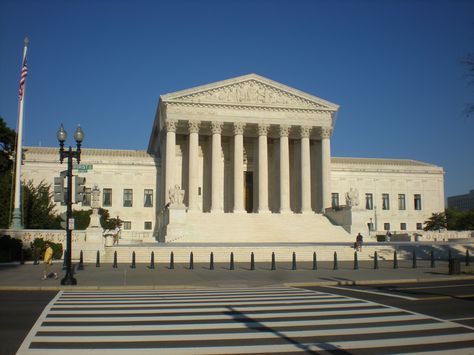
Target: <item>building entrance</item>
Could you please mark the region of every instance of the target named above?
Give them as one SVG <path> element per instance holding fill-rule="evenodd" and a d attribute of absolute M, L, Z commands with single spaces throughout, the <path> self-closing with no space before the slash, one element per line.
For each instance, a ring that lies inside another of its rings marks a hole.
<path fill-rule="evenodd" d="M 245 185 L 244 187 L 245 209 L 247 213 L 252 213 L 253 211 L 253 172 L 251 171 L 244 171 L 244 179 Z"/>

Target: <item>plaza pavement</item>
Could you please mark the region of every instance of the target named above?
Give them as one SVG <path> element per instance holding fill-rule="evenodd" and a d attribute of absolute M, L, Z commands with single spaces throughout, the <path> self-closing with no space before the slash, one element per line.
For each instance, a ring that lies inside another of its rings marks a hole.
<path fill-rule="evenodd" d="M 449 275 L 448 262 L 439 260 L 432 269 L 429 260 L 418 260 L 417 267 L 413 268 L 412 261 L 402 260 L 398 261 L 398 268 L 394 270 L 392 261 L 379 260 L 378 269 L 374 269 L 374 261 L 358 261 L 359 269 L 354 269 L 354 261 L 338 261 L 338 270 L 334 270 L 334 263 L 329 261 L 319 262 L 315 271 L 312 262 L 297 262 L 297 270 L 292 270 L 292 262 L 276 262 L 276 270 L 271 270 L 271 263 L 255 263 L 255 270 L 250 270 L 250 263 L 236 263 L 233 271 L 228 263 L 216 263 L 212 271 L 208 263 L 196 263 L 191 271 L 188 264 L 175 264 L 174 269 L 170 269 L 169 264 L 157 263 L 152 270 L 149 264 L 137 264 L 133 269 L 129 263 L 118 264 L 118 268 L 113 268 L 111 263 L 101 264 L 99 268 L 94 264 L 85 264 L 83 270 L 77 270 L 77 263 L 74 263 L 74 276 L 77 281 L 77 286 L 62 286 L 60 282 L 65 273 L 62 262 L 56 262 L 51 269 L 59 275 L 58 280 L 52 279 L 42 280 L 43 264 L 34 265 L 30 262 L 22 266 L 18 263 L 0 264 L 0 290 L 49 290 L 72 289 L 82 290 L 109 289 L 165 289 L 180 288 L 241 287 L 323 285 L 380 284 L 406 282 L 425 282 L 467 279 L 474 279 L 474 269 L 472 265 L 466 266 L 464 260 L 461 260 L 461 275 Z"/>

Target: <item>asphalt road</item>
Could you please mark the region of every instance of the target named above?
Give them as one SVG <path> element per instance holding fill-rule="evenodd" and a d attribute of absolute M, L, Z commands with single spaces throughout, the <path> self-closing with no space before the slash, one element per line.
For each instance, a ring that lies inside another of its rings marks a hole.
<path fill-rule="evenodd" d="M 319 287 L 304 287 L 307 289 L 340 294 L 404 309 L 442 319 L 456 322 L 474 328 L 474 280 L 464 280 L 460 281 L 438 282 L 408 284 L 390 284 L 363 286 Z"/>

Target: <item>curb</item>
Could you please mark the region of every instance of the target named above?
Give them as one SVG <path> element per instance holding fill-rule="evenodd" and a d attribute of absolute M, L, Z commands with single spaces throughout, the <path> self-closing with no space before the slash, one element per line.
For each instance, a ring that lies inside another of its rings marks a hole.
<path fill-rule="evenodd" d="M 87 291 L 118 290 L 159 290 L 182 289 L 210 289 L 221 288 L 217 286 L 191 285 L 132 285 L 128 286 L 61 286 L 0 286 L 0 291 Z M 300 287 L 348 286 L 361 286 L 366 285 L 404 283 L 417 283 L 440 282 L 467 280 L 474 280 L 474 276 L 451 276 L 453 277 L 431 278 L 416 278 L 384 280 L 356 280 L 308 282 L 286 282 L 279 284 L 273 286 Z M 263 287 L 261 286 L 255 286 L 254 288 Z"/>

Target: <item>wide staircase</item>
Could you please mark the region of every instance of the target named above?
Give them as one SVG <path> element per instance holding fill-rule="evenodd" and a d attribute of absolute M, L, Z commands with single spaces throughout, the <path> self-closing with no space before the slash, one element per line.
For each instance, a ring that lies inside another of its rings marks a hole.
<path fill-rule="evenodd" d="M 341 227 L 334 225 L 324 216 L 320 214 L 274 214 L 270 213 L 264 214 L 209 213 L 186 213 L 176 223 L 171 209 L 170 222 L 167 228 L 166 242 L 179 243 L 275 243 L 282 242 L 286 243 L 343 242 L 353 242 L 354 238 Z"/>

